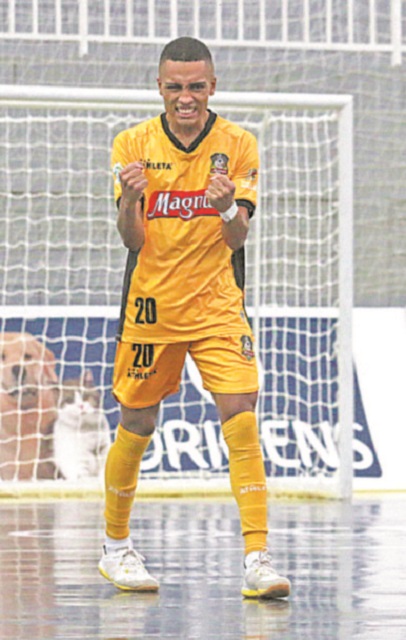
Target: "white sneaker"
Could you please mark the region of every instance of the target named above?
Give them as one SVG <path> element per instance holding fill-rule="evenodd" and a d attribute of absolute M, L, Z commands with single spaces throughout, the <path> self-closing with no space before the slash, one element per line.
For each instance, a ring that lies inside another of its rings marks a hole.
<path fill-rule="evenodd" d="M 103 548 L 103 555 L 99 563 L 98 568 L 102 576 L 111 582 L 118 588 L 123 590 L 138 591 L 151 591 L 156 592 L 159 587 L 158 581 L 149 574 L 143 563 L 144 559 L 141 555 L 131 548 L 127 547 L 119 549 L 115 551 L 107 553 L 105 545 Z"/>
<path fill-rule="evenodd" d="M 259 552 L 258 557 L 249 564 L 245 569 L 243 585 L 241 591 L 243 596 L 250 598 L 260 598 L 267 599 L 287 597 L 290 593 L 290 581 L 286 578 L 279 575 L 274 569 L 271 563 L 271 558 L 267 551 Z"/>

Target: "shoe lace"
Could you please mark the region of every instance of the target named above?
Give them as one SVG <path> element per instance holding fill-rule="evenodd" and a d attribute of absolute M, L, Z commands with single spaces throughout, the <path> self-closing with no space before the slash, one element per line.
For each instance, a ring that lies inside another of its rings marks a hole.
<path fill-rule="evenodd" d="M 124 565 L 127 567 L 135 567 L 140 568 L 140 567 L 144 568 L 143 562 L 145 559 L 143 556 L 133 549 L 127 549 L 123 554 L 120 565 Z"/>
<path fill-rule="evenodd" d="M 272 565 L 272 559 L 270 555 L 266 549 L 265 551 L 260 552 L 258 559 L 256 562 L 257 566 L 257 571 L 262 574 L 263 573 L 267 573 L 269 572 L 276 573 L 276 572 Z"/>

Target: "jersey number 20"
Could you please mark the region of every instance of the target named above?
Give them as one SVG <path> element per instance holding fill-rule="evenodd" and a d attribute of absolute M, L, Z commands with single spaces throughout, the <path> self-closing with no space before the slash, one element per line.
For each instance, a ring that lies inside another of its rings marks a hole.
<path fill-rule="evenodd" d="M 155 324 L 157 321 L 157 317 L 156 300 L 151 297 L 146 298 L 138 297 L 135 300 L 135 305 L 138 310 L 136 314 L 135 323 L 138 324 Z"/>

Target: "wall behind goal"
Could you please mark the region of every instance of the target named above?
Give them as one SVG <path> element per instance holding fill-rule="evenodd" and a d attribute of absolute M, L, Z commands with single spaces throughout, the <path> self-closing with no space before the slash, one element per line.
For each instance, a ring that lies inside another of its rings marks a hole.
<path fill-rule="evenodd" d="M 248 47 L 216 46 L 213 50 L 216 62 L 220 90 L 323 93 L 348 93 L 354 96 L 354 152 L 355 167 L 354 234 L 355 306 L 406 306 L 406 169 L 404 150 L 406 135 L 405 101 L 406 97 L 406 79 L 405 66 L 392 66 L 389 53 L 330 51 L 312 51 Z M 87 56 L 80 57 L 77 43 L 6 41 L 0 39 L 0 83 L 142 88 L 156 88 L 157 62 L 162 45 L 90 43 Z M 321 19 L 312 23 L 312 39 L 317 41 L 319 29 L 321 40 L 325 25 Z M 366 29 L 366 16 L 361 14 L 355 19 L 356 33 Z M 202 37 L 210 37 L 210 17 L 209 13 L 201 27 Z M 249 28 L 255 31 L 257 17 L 254 11 L 247 19 Z M 190 34 L 190 22 L 179 27 L 179 35 Z M 142 23 L 145 5 L 138 3 L 137 16 Z M 52 21 L 51 14 L 42 26 L 46 32 Z M 291 16 L 292 29 L 296 23 L 294 11 Z M 117 2 L 117 20 L 122 16 Z M 231 30 L 233 17 L 229 15 L 229 25 Z M 334 11 L 341 13 L 337 2 Z M 166 35 L 163 23 L 161 36 Z M 114 4 L 111 8 L 112 15 L 116 10 Z M 380 17 L 385 19 L 385 10 Z"/>

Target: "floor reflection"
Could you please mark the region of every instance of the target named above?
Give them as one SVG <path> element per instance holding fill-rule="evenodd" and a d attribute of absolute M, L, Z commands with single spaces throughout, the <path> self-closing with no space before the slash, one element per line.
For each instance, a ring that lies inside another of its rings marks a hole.
<path fill-rule="evenodd" d="M 261 602 L 243 600 L 240 596 L 242 565 L 242 547 L 236 510 L 232 501 L 158 501 L 138 503 L 134 511 L 135 544 L 162 585 L 159 594 L 139 594 L 119 592 L 99 576 L 96 568 L 102 540 L 102 503 L 78 501 L 0 503 L 0 601 L 0 638 L 18 640 L 88 638 L 108 640 L 131 640 L 141 638 L 264 640 L 331 640 L 383 640 L 387 635 L 393 640 L 403 640 L 406 636 L 406 617 L 404 613 L 406 561 L 404 555 L 406 502 L 401 496 L 376 499 L 355 499 L 352 504 L 340 502 L 271 502 L 270 507 L 270 545 L 276 567 L 291 578 L 293 591 L 289 601 Z"/>

